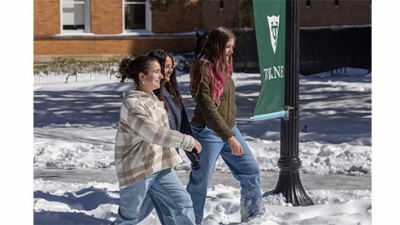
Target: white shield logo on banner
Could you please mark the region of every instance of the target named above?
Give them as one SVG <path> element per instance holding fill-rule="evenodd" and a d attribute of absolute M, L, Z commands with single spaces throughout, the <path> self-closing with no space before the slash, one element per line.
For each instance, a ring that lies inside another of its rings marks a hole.
<path fill-rule="evenodd" d="M 275 55 L 278 38 L 279 24 L 279 15 L 277 16 L 267 16 L 268 20 L 269 30 L 270 28 L 270 37 L 271 45 L 274 53 Z"/>

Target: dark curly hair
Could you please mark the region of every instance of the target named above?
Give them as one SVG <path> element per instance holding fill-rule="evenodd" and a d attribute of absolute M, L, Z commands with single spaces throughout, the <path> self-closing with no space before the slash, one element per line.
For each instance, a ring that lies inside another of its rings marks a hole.
<path fill-rule="evenodd" d="M 140 81 L 139 80 L 139 75 L 141 72 L 145 74 L 149 73 L 148 72 L 148 69 L 151 61 L 158 61 L 157 58 L 143 55 L 140 56 L 136 57 L 135 59 L 127 58 L 122 59 L 119 65 L 119 73 L 122 75 L 118 77 L 122 78 L 121 79 L 120 83 L 124 83 L 125 79 L 129 79 L 133 80 L 136 85 L 138 85 Z"/>
<path fill-rule="evenodd" d="M 173 100 L 180 110 L 184 109 L 183 108 L 183 104 L 181 94 L 178 88 L 178 84 L 175 69 L 170 76 L 170 81 L 166 83 L 164 78 L 161 85 L 173 96 Z M 161 49 L 157 49 L 147 53 L 147 56 L 153 57 L 157 58 L 159 63 L 160 63 L 161 67 L 162 74 L 165 75 L 164 72 L 165 64 L 167 57 L 170 57 L 174 67 L 174 62 L 173 55 Z M 164 101 L 164 99 L 162 93 L 160 89 L 158 89 L 154 91 L 154 92 L 158 98 L 162 101 Z M 168 109 L 168 105 L 165 105 L 165 108 Z"/>

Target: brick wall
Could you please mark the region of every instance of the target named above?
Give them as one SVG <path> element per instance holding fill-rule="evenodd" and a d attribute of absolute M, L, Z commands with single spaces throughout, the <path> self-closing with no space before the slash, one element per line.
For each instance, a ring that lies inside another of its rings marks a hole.
<path fill-rule="evenodd" d="M 34 0 L 34 60 L 38 61 L 44 58 L 48 59 L 53 56 L 72 55 L 79 57 L 103 58 L 104 55 L 118 56 L 126 54 L 141 54 L 156 48 L 161 48 L 174 53 L 183 53 L 195 51 L 195 35 L 151 35 L 145 36 L 119 35 L 122 31 L 122 0 L 91 0 L 91 31 L 94 35 L 57 36 L 60 32 L 60 0 Z M 183 6 L 175 2 L 166 12 L 152 11 L 152 31 L 157 34 L 191 32 L 199 28 L 214 28 L 218 26 L 226 26 L 233 21 L 235 13 L 240 9 L 242 0 L 224 0 L 223 10 L 220 10 L 220 0 L 208 0 L 203 2 L 203 5 L 188 13 L 183 13 Z M 335 6 L 335 0 L 311 0 L 308 8 L 306 0 L 299 0 L 300 27 L 336 26 L 347 25 L 362 25 L 371 24 L 371 0 L 339 0 L 339 6 Z M 199 0 L 192 0 L 193 4 Z M 251 19 L 253 19 L 251 10 Z"/>
<path fill-rule="evenodd" d="M 338 0 L 338 6 L 335 6 L 335 0 L 309 0 L 311 6 L 307 7 L 307 0 L 300 0 L 299 4 L 300 18 L 300 27 L 321 27 L 332 26 L 355 25 L 371 25 L 371 0 Z"/>
<path fill-rule="evenodd" d="M 300 27 L 323 27 L 349 25 L 371 25 L 371 0 L 338 0 L 338 6 L 335 6 L 335 0 L 309 0 L 311 6 L 307 7 L 307 0 L 299 0 L 298 6 Z M 233 21 L 236 10 L 238 13 L 239 17 L 241 17 L 240 7 L 243 1 L 244 0 L 223 0 L 223 10 L 220 10 L 220 0 L 216 0 L 214 1 L 205 1 L 202 8 L 203 14 L 203 24 L 205 28 L 214 28 L 220 26 L 226 26 Z M 252 10 L 250 10 L 250 18 L 253 22 L 254 19 Z"/>
<path fill-rule="evenodd" d="M 52 57 L 68 56 L 83 60 L 107 60 L 107 58 L 120 58 L 125 55 L 135 55 L 144 54 L 151 50 L 160 48 L 176 54 L 181 53 L 193 52 L 195 48 L 195 36 L 189 36 L 173 37 L 169 36 L 151 36 L 146 38 L 142 37 L 133 37 L 119 38 L 118 40 L 107 38 L 95 38 L 84 40 L 63 39 L 43 40 L 34 40 L 34 47 L 35 62 L 42 62 L 51 61 Z"/>
<path fill-rule="evenodd" d="M 34 0 L 34 62 L 41 62 L 51 61 L 53 57 L 60 57 L 64 56 L 73 57 L 78 59 L 97 60 L 106 60 L 110 58 L 120 57 L 124 55 L 134 55 L 143 54 L 153 49 L 161 48 L 174 53 L 182 53 L 193 52 L 195 48 L 195 35 L 193 31 L 201 24 L 201 6 L 186 14 L 183 11 L 183 5 L 174 3 L 167 12 L 152 12 L 152 29 L 154 33 L 173 33 L 192 32 L 194 34 L 165 36 L 163 35 L 144 35 L 140 36 L 130 35 L 120 35 L 123 31 L 122 4 L 122 0 L 91 0 L 91 31 L 94 35 L 60 35 L 60 0 Z M 193 0 L 194 3 L 199 0 Z"/>
<path fill-rule="evenodd" d="M 118 34 L 122 33 L 122 0 L 91 0 L 91 32 L 95 34 Z"/>
<path fill-rule="evenodd" d="M 41 36 L 50 35 L 54 35 L 59 34 L 61 30 L 60 27 L 60 0 L 35 0 L 34 3 L 34 35 Z"/>
<path fill-rule="evenodd" d="M 205 1 L 202 8 L 203 12 L 203 23 L 205 28 L 211 28 L 209 29 L 215 28 L 221 26 L 225 26 L 229 27 L 228 24 L 233 22 L 232 21 L 234 20 L 235 12 L 238 12 L 238 15 L 240 15 L 240 11 L 238 11 L 242 2 L 242 0 L 233 1 L 231 0 L 224 0 L 223 7 L 222 11 L 221 9 L 220 11 L 220 1 Z M 251 17 L 253 20 L 253 17 L 251 13 Z M 251 12 L 252 14 L 252 9 Z"/>
<path fill-rule="evenodd" d="M 165 33 L 186 32 L 190 32 L 195 31 L 196 27 L 200 27 L 202 24 L 202 10 L 201 6 L 197 4 L 197 0 L 192 2 L 197 5 L 194 10 L 186 12 L 183 11 L 184 5 L 177 3 L 172 4 L 166 12 L 161 12 L 154 10 L 152 12 L 152 31 L 156 33 Z"/>

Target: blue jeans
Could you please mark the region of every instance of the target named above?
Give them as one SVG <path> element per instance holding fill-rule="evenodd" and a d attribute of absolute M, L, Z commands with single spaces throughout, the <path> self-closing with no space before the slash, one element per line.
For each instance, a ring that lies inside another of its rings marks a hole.
<path fill-rule="evenodd" d="M 249 218 L 265 212 L 265 210 L 262 199 L 262 195 L 260 187 L 260 174 L 258 164 L 241 134 L 236 125 L 231 129 L 235 134 L 235 138 L 239 141 L 243 148 L 243 154 L 240 156 L 236 156 L 231 153 L 231 149 L 228 142 L 223 142 L 221 138 L 211 129 L 206 126 L 200 126 L 192 125 L 193 136 L 201 143 L 203 149 L 200 153 L 200 170 L 191 170 L 189 182 L 187 186 L 187 190 L 191 196 L 195 212 L 196 224 L 200 224 L 202 222 L 208 186 L 217 160 L 220 155 L 230 169 L 234 177 L 240 182 L 241 190 L 241 197 L 240 201 L 241 209 L 241 220 L 244 221 Z"/>
<path fill-rule="evenodd" d="M 120 190 L 120 203 L 117 217 L 115 221 L 115 225 L 135 225 L 148 216 L 154 207 L 162 224 L 165 225 L 179 225 L 186 224 L 190 225 L 195 224 L 194 218 L 193 205 L 189 194 L 188 194 L 179 178 L 172 169 L 168 169 L 155 173 L 148 177 L 142 179 Z"/>

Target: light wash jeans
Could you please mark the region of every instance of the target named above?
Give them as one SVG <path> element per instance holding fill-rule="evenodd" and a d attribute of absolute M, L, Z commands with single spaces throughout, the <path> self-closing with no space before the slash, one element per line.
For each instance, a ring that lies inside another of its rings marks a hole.
<path fill-rule="evenodd" d="M 241 197 L 240 201 L 241 209 L 241 220 L 245 221 L 252 217 L 256 216 L 265 212 L 260 185 L 260 174 L 258 164 L 241 134 L 236 125 L 231 129 L 235 134 L 235 138 L 239 141 L 243 148 L 243 155 L 237 157 L 231 153 L 231 149 L 228 142 L 223 142 L 221 138 L 211 129 L 206 126 L 200 126 L 192 125 L 193 137 L 201 143 L 203 149 L 200 153 L 200 170 L 191 170 L 189 182 L 187 186 L 187 190 L 191 196 L 195 212 L 196 224 L 201 224 L 203 217 L 205 201 L 206 201 L 207 189 L 217 160 L 220 155 L 230 169 L 234 177 L 240 182 L 241 190 Z"/>
<path fill-rule="evenodd" d="M 167 169 L 162 171 L 155 173 L 148 177 L 142 179 L 120 190 L 120 203 L 117 217 L 114 223 L 116 225 L 135 225 L 148 216 L 154 208 L 155 208 L 161 223 L 164 225 L 180 225 L 184 224 L 191 225 L 195 225 L 194 218 L 193 205 L 189 194 L 188 194 L 179 178 L 172 169 Z"/>

